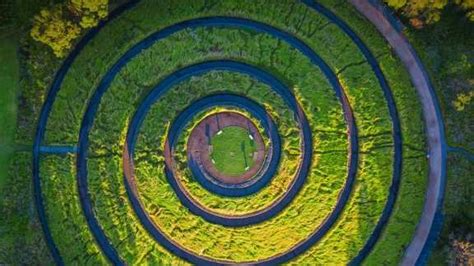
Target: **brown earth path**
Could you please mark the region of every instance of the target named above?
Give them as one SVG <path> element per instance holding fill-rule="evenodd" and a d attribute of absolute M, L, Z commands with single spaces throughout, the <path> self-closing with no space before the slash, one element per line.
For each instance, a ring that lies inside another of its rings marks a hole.
<path fill-rule="evenodd" d="M 425 203 L 422 216 L 417 227 L 413 239 L 406 249 L 401 265 L 415 265 L 420 257 L 430 234 L 431 228 L 437 212 L 439 204 L 443 197 L 443 193 L 445 166 L 445 144 L 442 118 L 439 114 L 439 109 L 428 77 L 425 72 L 424 68 L 417 56 L 415 52 L 402 32 L 396 30 L 384 13 L 382 8 L 378 8 L 367 0 L 350 0 L 351 4 L 362 14 L 375 25 L 379 32 L 384 36 L 403 63 L 410 74 L 412 82 L 418 94 L 422 106 L 425 125 L 425 130 L 429 151 L 429 170 L 427 191 L 425 197 Z"/>
<path fill-rule="evenodd" d="M 251 179 L 259 172 L 263 165 L 265 158 L 265 146 L 262 138 L 257 128 L 252 121 L 243 115 L 236 112 L 227 111 L 210 115 L 199 122 L 192 131 L 187 143 L 187 154 L 188 160 L 194 160 L 203 171 L 216 179 L 226 184 L 239 184 Z M 254 164 L 250 169 L 241 175 L 237 176 L 233 175 L 226 175 L 218 171 L 212 162 L 210 156 L 210 149 L 209 138 L 213 137 L 222 129 L 231 126 L 237 126 L 248 130 L 252 134 L 257 148 L 254 154 Z"/>

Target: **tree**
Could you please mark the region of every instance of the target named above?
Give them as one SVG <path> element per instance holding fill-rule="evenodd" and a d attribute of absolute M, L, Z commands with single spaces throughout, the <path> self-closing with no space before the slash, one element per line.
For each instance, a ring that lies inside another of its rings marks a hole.
<path fill-rule="evenodd" d="M 442 10 L 449 4 L 456 4 L 468 13 L 466 15 L 469 20 L 474 21 L 474 0 L 404 0 L 384 0 L 388 5 L 396 10 L 401 12 L 402 14 L 410 19 L 410 24 L 416 28 L 420 28 L 427 24 L 430 24 L 439 21 Z"/>
<path fill-rule="evenodd" d="M 97 25 L 99 21 L 107 16 L 108 12 L 108 0 L 70 0 L 68 7 L 75 16 L 81 18 L 79 23 L 81 27 L 85 29 L 93 27 Z"/>
<path fill-rule="evenodd" d="M 455 101 L 453 101 L 453 104 L 456 110 L 458 111 L 462 111 L 466 108 L 465 107 L 469 105 L 474 97 L 474 91 L 470 91 L 469 93 L 459 93 L 457 96 Z"/>
<path fill-rule="evenodd" d="M 37 15 L 34 18 L 33 26 L 30 33 L 31 37 L 35 40 L 45 44 L 51 48 L 56 56 L 61 58 L 65 56 L 72 46 L 73 42 L 78 38 L 85 29 L 96 26 L 100 20 L 105 18 L 108 14 L 108 0 L 69 0 L 67 2 L 55 5 L 49 9 L 44 9 Z"/>
<path fill-rule="evenodd" d="M 466 234 L 468 235 L 464 237 L 457 234 L 451 233 L 449 237 L 450 239 L 450 245 L 448 248 L 449 252 L 448 257 L 448 265 L 474 265 L 474 243 L 471 234 Z"/>
<path fill-rule="evenodd" d="M 35 40 L 43 43 L 49 46 L 57 57 L 63 57 L 71 47 L 72 43 L 80 34 L 81 30 L 79 26 L 72 22 L 64 19 L 64 13 L 62 7 L 59 6 L 51 10 L 41 10 L 40 14 L 35 17 L 33 26 L 30 33 L 31 37 Z"/>

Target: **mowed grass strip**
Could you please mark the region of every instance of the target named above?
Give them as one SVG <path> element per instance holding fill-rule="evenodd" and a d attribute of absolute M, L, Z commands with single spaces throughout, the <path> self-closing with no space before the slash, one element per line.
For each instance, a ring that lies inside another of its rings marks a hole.
<path fill-rule="evenodd" d="M 230 126 L 224 128 L 211 139 L 212 150 L 211 157 L 216 168 L 219 171 L 223 174 L 228 175 L 237 176 L 244 173 L 253 166 L 254 162 L 253 156 L 256 149 L 256 145 L 253 139 L 249 138 L 249 133 L 246 129 L 236 126 Z"/>

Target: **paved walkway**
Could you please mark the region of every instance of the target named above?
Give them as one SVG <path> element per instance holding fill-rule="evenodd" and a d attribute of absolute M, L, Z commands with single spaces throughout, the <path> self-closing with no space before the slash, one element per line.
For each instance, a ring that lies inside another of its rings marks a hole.
<path fill-rule="evenodd" d="M 402 32 L 398 31 L 393 23 L 393 18 L 373 1 L 363 0 L 351 0 L 350 2 L 368 19 L 373 23 L 389 43 L 404 64 L 410 75 L 413 83 L 419 95 L 420 101 L 422 105 L 425 124 L 425 129 L 429 150 L 429 179 L 424 207 L 422 216 L 411 243 L 407 248 L 401 265 L 415 265 L 420 257 L 429 238 L 434 219 L 441 205 L 443 197 L 445 169 L 446 165 L 446 148 L 443 123 L 436 97 L 427 75 L 421 62 L 415 52 Z"/>

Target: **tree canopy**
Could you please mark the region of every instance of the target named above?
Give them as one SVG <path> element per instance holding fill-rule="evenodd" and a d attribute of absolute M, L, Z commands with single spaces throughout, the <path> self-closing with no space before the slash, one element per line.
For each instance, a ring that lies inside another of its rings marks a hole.
<path fill-rule="evenodd" d="M 384 0 L 389 6 L 402 13 L 402 14 L 410 19 L 410 24 L 416 28 L 420 28 L 427 24 L 430 24 L 440 20 L 442 10 L 448 5 L 452 4 L 456 5 L 462 9 L 466 11 L 466 16 L 470 21 L 474 21 L 474 0 L 451 0 L 453 1 L 445 0 Z"/>
<path fill-rule="evenodd" d="M 51 48 L 57 57 L 64 57 L 71 47 L 75 39 L 78 38 L 83 30 L 96 26 L 100 20 L 106 17 L 108 13 L 108 0 L 69 0 L 67 2 L 53 6 L 48 9 L 44 9 L 37 15 L 34 18 L 33 26 L 30 33 L 31 37 L 35 40 L 45 44 Z"/>

